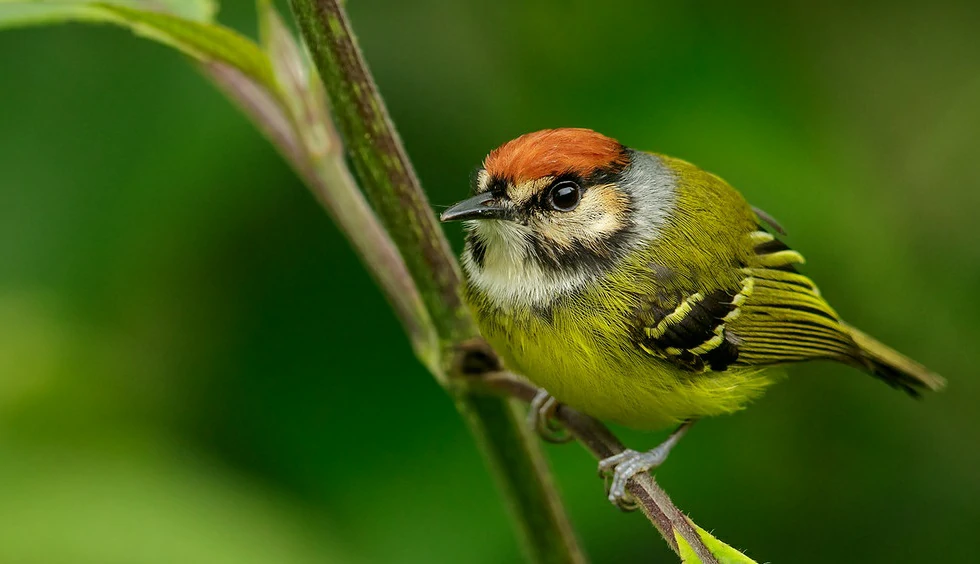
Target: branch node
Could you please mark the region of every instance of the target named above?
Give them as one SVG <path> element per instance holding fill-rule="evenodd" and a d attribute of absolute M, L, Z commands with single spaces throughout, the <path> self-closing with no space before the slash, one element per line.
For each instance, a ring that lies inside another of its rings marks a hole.
<path fill-rule="evenodd" d="M 463 341 L 455 345 L 454 349 L 452 370 L 449 374 L 469 378 L 484 378 L 487 374 L 500 372 L 504 369 L 501 360 L 497 354 L 484 339 L 479 337 Z"/>

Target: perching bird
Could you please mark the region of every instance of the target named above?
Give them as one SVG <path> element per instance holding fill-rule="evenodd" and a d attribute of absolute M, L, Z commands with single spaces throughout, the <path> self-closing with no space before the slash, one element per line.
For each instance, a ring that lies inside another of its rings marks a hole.
<path fill-rule="evenodd" d="M 462 260 L 467 277 L 467 295 L 484 336 L 513 368 L 555 398 L 539 397 L 533 409 L 554 410 L 554 399 L 590 415 L 640 429 L 654 429 L 736 411 L 761 394 L 777 378 L 769 367 L 824 358 L 851 365 L 911 394 L 943 388 L 943 378 L 843 322 L 810 279 L 797 271 L 804 258 L 773 235 L 782 230 L 770 217 L 750 206 L 737 191 L 718 177 L 681 160 L 630 149 L 615 140 L 587 129 L 553 129 L 526 134 L 491 151 L 474 177 L 473 196 L 444 211 L 442 221 L 466 220 L 467 236 Z M 683 425 L 666 443 L 647 453 L 628 451 L 599 463 L 602 470 L 615 470 L 609 499 L 622 504 L 628 478 L 659 465 L 688 425 Z"/>

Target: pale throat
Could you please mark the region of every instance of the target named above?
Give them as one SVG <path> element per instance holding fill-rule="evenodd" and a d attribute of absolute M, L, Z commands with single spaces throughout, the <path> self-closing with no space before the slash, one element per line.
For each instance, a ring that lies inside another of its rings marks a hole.
<path fill-rule="evenodd" d="M 482 264 L 478 264 L 473 255 L 473 250 L 469 245 L 463 256 L 463 265 L 470 282 L 485 295 L 496 306 L 506 310 L 518 307 L 546 307 L 559 297 L 580 290 L 602 274 L 574 269 L 556 271 L 543 266 L 535 256 L 530 239 L 530 229 L 521 224 L 504 220 L 468 221 L 467 228 L 485 247 Z"/>

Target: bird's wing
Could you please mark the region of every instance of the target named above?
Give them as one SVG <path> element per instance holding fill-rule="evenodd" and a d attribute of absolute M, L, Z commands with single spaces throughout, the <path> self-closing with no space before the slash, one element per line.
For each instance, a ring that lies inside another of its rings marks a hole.
<path fill-rule="evenodd" d="M 674 295 L 659 294 L 646 300 L 642 308 L 639 346 L 650 354 L 671 362 L 682 368 L 695 372 L 724 370 L 738 359 L 738 349 L 728 333 L 727 324 L 733 313 L 738 311 L 741 300 L 736 289 L 717 289 L 710 292 L 696 292 L 685 295 Z"/>
<path fill-rule="evenodd" d="M 796 271 L 795 265 L 803 262 L 803 256 L 760 228 L 746 235 L 746 244 L 752 251 L 739 269 L 738 281 L 707 291 L 684 293 L 660 293 L 645 300 L 640 315 L 639 346 L 647 352 L 692 372 L 721 371 L 733 366 L 764 366 L 820 358 L 847 360 L 855 357 L 855 344 L 835 312 L 823 299 L 813 281 Z"/>
<path fill-rule="evenodd" d="M 848 330 L 843 324 L 837 314 L 821 296 L 818 288 L 810 279 L 797 271 L 796 265 L 804 262 L 803 257 L 766 231 L 760 230 L 748 235 L 754 251 L 750 263 L 742 269 L 752 287 L 736 319 L 732 320 L 729 327 L 732 337 L 739 342 L 737 365 L 760 365 L 777 364 L 823 358 L 848 362 L 858 360 L 858 350 Z"/>

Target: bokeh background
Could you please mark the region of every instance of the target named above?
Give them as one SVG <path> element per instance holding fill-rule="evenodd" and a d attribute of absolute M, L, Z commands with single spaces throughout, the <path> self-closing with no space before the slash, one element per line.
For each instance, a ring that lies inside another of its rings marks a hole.
<path fill-rule="evenodd" d="M 521 554 L 490 476 L 453 407 L 413 357 L 388 307 L 333 225 L 283 162 L 242 116 L 177 54 L 116 29 L 69 26 L 0 32 L 0 563 L 517 562 Z M 700 423 L 657 476 L 676 502 L 700 524 L 762 562 L 965 562 L 976 555 L 976 526 L 980 521 L 980 325 L 980 240 L 978 236 L 980 132 L 980 3 L 850 2 L 741 4 L 614 0 L 608 2 L 352 0 L 348 9 L 382 91 L 434 205 L 450 204 L 466 192 L 468 174 L 489 149 L 523 132 L 553 126 L 590 126 L 633 146 L 680 156 L 722 176 L 789 228 L 789 243 L 809 257 L 807 269 L 845 318 L 949 377 L 948 392 L 917 402 L 853 371 L 828 364 L 802 366 L 746 413 Z M 675 561 L 645 519 L 609 508 L 591 458 L 574 444 L 547 449 L 577 531 L 595 562 Z M 220 21 L 255 36 L 254 6 L 245 0 L 224 5 Z M 649 448 L 662 436 L 622 431 L 631 446 Z M 459 227 L 446 229 L 458 250 Z"/>

